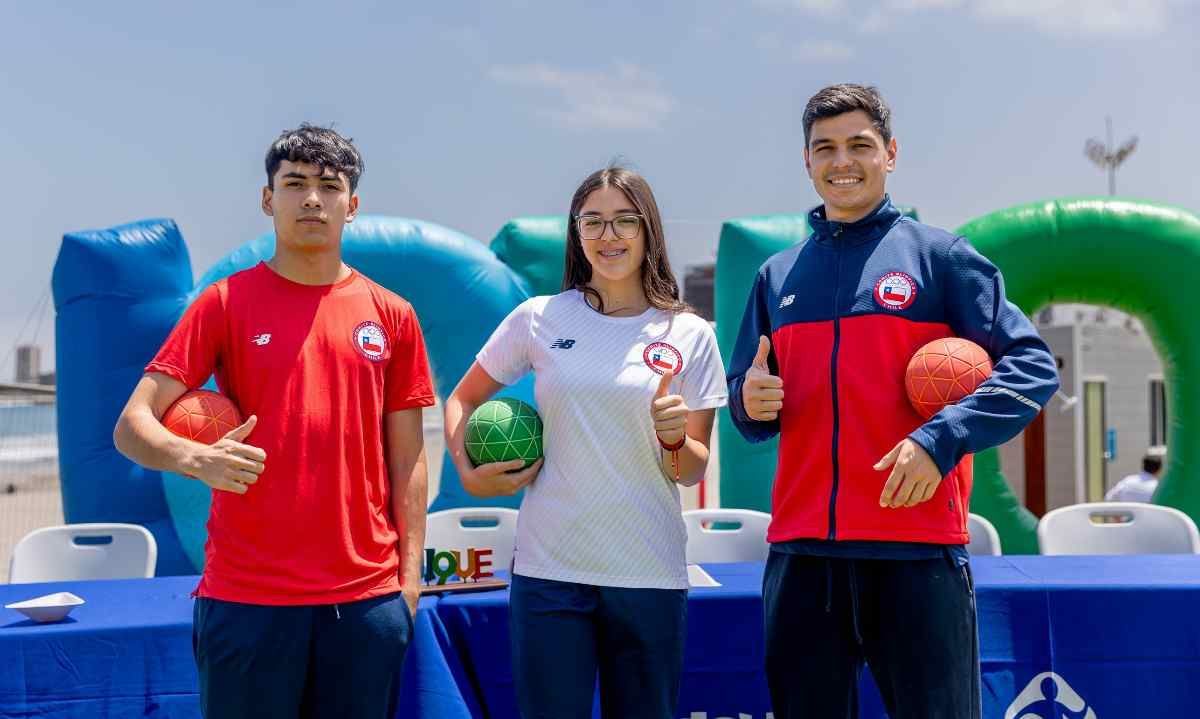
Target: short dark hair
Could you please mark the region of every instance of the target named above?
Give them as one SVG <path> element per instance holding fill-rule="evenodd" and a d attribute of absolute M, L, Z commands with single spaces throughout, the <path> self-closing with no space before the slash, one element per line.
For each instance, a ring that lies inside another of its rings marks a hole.
<path fill-rule="evenodd" d="M 890 122 L 891 110 L 876 87 L 847 83 L 825 87 L 812 96 L 808 101 L 803 114 L 803 125 L 805 145 L 809 145 L 811 130 L 815 121 L 859 110 L 863 111 L 871 118 L 873 125 L 882 137 L 885 143 L 890 142 L 892 135 Z"/>
<path fill-rule="evenodd" d="M 1157 474 L 1162 468 L 1162 458 L 1158 456 L 1148 455 L 1143 458 L 1142 463 L 1143 472 L 1144 471 L 1151 474 Z"/>
<path fill-rule="evenodd" d="M 346 175 L 352 194 L 356 189 L 359 179 L 364 170 L 364 162 L 352 139 L 344 137 L 332 128 L 303 123 L 297 128 L 283 131 L 267 150 L 265 161 L 268 188 L 273 189 L 273 177 L 284 160 L 317 165 L 323 173 L 327 168 Z"/>

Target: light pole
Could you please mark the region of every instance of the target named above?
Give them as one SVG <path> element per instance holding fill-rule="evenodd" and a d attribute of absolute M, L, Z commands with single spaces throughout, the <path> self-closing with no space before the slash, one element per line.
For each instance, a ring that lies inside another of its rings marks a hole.
<path fill-rule="evenodd" d="M 1121 165 L 1136 148 L 1138 140 L 1136 136 L 1130 138 L 1118 148 L 1113 147 L 1111 116 L 1106 116 L 1106 123 L 1107 131 L 1106 142 L 1102 143 L 1095 138 L 1085 141 L 1085 155 L 1094 163 L 1108 171 L 1109 196 L 1116 195 L 1115 174 L 1117 167 Z"/>

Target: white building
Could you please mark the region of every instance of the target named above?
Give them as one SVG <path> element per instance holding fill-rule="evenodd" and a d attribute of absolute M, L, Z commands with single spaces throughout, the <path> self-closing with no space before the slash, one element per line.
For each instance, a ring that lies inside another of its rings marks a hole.
<path fill-rule="evenodd" d="M 1167 410 L 1162 365 L 1140 320 L 1115 310 L 1087 305 L 1053 305 L 1036 313 L 1033 320 L 1059 362 L 1061 393 L 1049 402 L 1044 413 L 1045 481 L 1043 507 L 1028 492 L 1036 489 L 1037 462 L 1026 463 L 1024 440 L 1020 436 L 1000 447 L 1003 474 L 1024 504 L 1034 510 L 1047 510 L 1079 502 L 1102 500 L 1106 491 L 1124 476 L 1138 471 L 1148 447 L 1166 444 Z"/>

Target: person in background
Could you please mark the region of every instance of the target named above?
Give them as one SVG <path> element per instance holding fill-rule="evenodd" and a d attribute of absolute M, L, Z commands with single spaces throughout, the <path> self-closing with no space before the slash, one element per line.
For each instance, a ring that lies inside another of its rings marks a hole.
<path fill-rule="evenodd" d="M 1109 490 L 1105 496 L 1105 501 L 1124 502 L 1151 502 L 1159 483 L 1163 467 L 1163 461 L 1162 454 L 1151 449 L 1142 459 L 1142 471 L 1127 476 L 1122 479 Z"/>

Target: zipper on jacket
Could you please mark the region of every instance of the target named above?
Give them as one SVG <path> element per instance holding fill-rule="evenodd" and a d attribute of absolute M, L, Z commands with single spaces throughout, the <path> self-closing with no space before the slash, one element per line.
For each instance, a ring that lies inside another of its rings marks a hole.
<path fill-rule="evenodd" d="M 839 485 L 838 445 L 839 441 L 839 416 L 837 362 L 840 340 L 840 322 L 839 311 L 841 248 L 837 242 L 844 226 L 839 224 L 833 233 L 835 258 L 835 280 L 833 298 L 833 311 L 834 335 L 830 371 L 833 411 L 832 434 L 832 486 L 829 504 L 829 523 L 828 540 L 836 540 L 836 502 Z"/>

